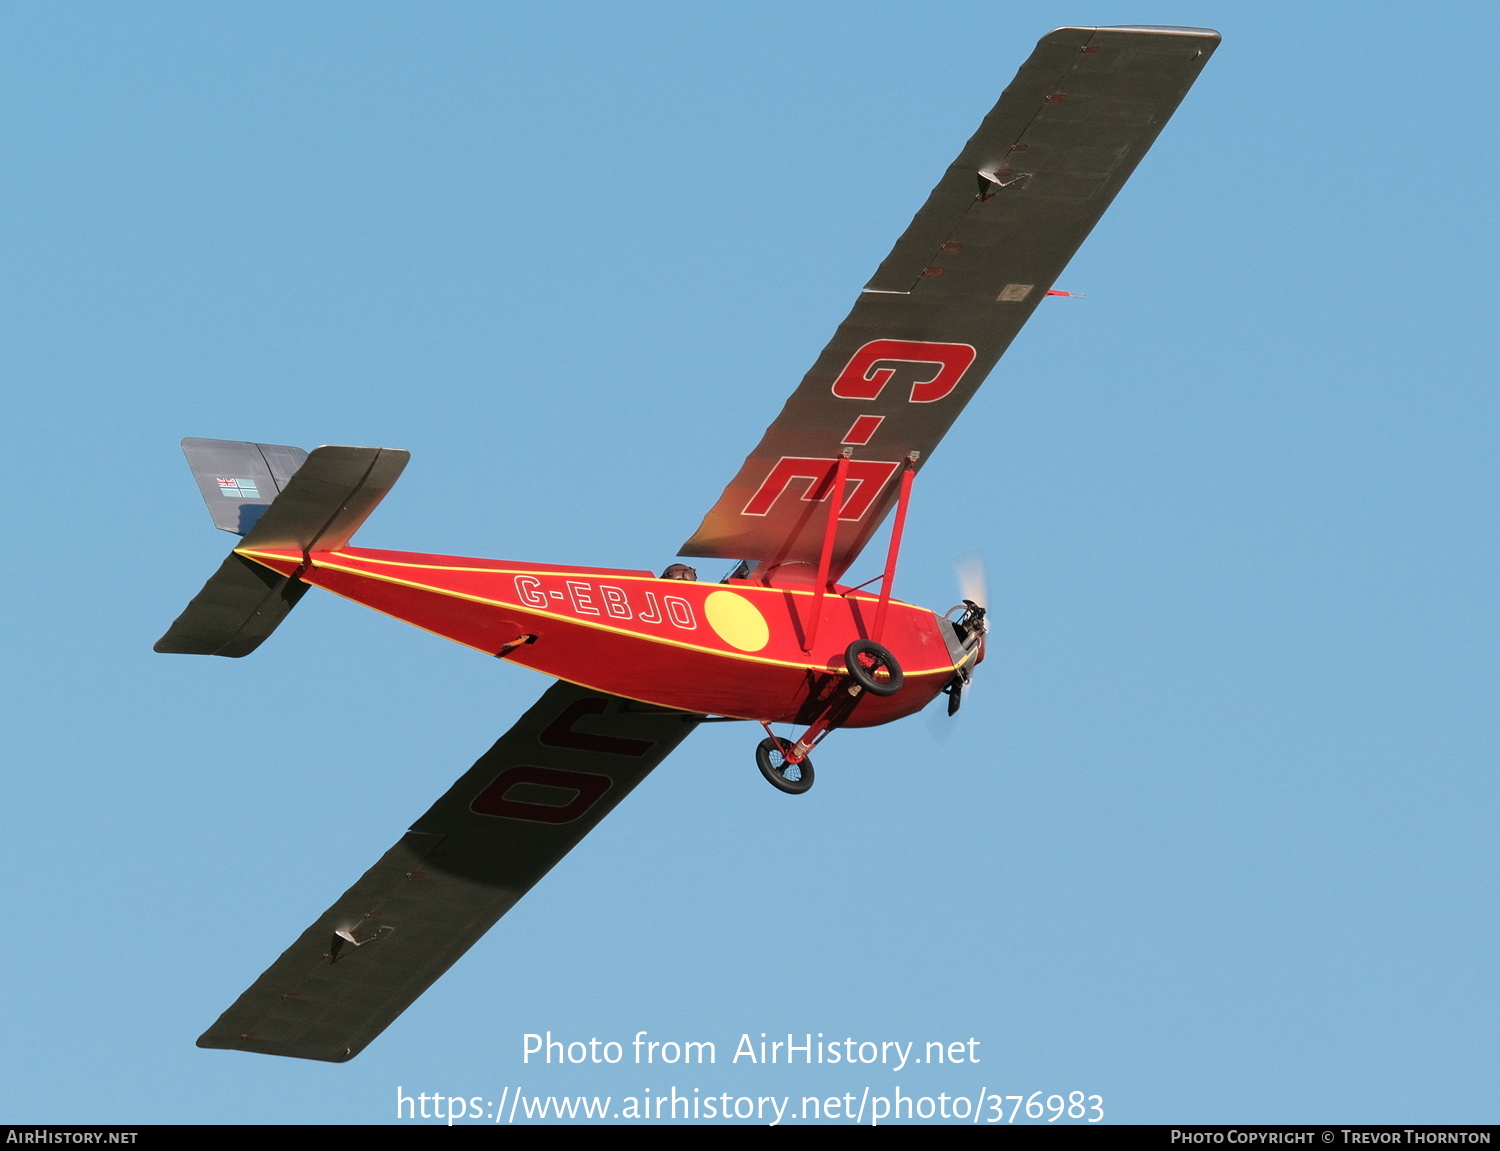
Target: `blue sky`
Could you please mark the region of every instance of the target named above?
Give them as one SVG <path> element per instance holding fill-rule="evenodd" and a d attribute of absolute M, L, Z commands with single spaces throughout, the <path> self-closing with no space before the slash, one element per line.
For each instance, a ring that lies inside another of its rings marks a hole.
<path fill-rule="evenodd" d="M 708 6 L 0 5 L 0 203 L 6 579 L 4 836 L 7 986 L 0 1017 L 0 1113 L 14 1122 L 384 1122 L 399 1088 L 455 1096 L 705 1094 L 1099 1094 L 1108 1119 L 1141 1122 L 1496 1122 L 1497 752 L 1495 265 L 1496 102 L 1484 51 L 1500 29 L 1493 6 L 1159 3 Z M 193 1039 L 538 696 L 544 680 L 316 592 L 261 651 L 242 661 L 156 656 L 150 647 L 223 554 L 176 444 L 182 435 L 405 447 L 413 463 L 358 540 L 373 547 L 660 569 L 712 503 L 943 170 L 1042 34 L 1064 23 L 1217 26 L 1225 44 L 1059 284 L 1089 297 L 1040 308 L 918 482 L 898 592 L 941 610 L 954 600 L 953 559 L 977 551 L 989 562 L 995 633 L 965 713 L 840 734 L 818 756 L 818 788 L 792 800 L 763 783 L 740 725 L 702 729 L 372 1047 L 343 1067 L 195 1049 Z M 729 1062 L 742 1033 L 979 1044 L 977 1065 L 790 1069 Z M 701 1068 L 524 1066 L 523 1034 L 713 1040 L 719 1063 Z"/>

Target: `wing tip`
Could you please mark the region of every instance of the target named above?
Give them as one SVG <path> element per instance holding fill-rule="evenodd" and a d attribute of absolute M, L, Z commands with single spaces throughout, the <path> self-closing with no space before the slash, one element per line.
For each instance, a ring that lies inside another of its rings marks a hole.
<path fill-rule="evenodd" d="M 1210 40 L 1218 44 L 1222 39 L 1222 35 L 1218 30 L 1204 27 L 1155 25 L 1125 25 L 1121 26 L 1065 26 L 1054 29 L 1041 39 L 1045 42 L 1055 37 L 1079 33 L 1090 35 L 1100 32 L 1129 34 L 1134 33 L 1158 35 L 1176 35 Z"/>
<path fill-rule="evenodd" d="M 199 1049 L 236 1050 L 254 1054 L 298 1058 L 331 1063 L 344 1063 L 350 1061 L 363 1050 L 364 1044 L 329 1050 L 298 1050 L 287 1044 L 255 1039 L 252 1035 L 241 1034 L 233 1036 L 218 1034 L 211 1030 L 198 1037 L 195 1044 Z"/>

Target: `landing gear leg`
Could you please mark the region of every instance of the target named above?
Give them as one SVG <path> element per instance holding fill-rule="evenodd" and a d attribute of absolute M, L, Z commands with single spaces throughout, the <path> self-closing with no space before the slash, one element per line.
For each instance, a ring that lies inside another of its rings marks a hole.
<path fill-rule="evenodd" d="M 811 749 L 845 720 L 863 693 L 884 697 L 894 694 L 902 688 L 903 675 L 894 655 L 880 644 L 867 640 L 858 640 L 846 649 L 847 678 L 801 737 L 790 744 L 775 736 L 768 723 L 762 722 L 768 736 L 756 749 L 757 766 L 773 787 L 789 794 L 804 794 L 814 783 L 814 771 L 809 755 Z"/>

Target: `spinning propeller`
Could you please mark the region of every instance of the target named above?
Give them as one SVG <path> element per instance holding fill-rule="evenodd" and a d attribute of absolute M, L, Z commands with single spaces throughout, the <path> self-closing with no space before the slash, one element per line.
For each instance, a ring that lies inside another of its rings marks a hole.
<path fill-rule="evenodd" d="M 950 718 L 959 711 L 972 677 L 973 666 L 983 658 L 984 636 L 987 632 L 986 607 L 989 598 L 986 570 L 982 558 L 975 553 L 957 559 L 955 567 L 962 602 L 949 610 L 945 617 L 952 623 L 959 639 L 967 644 L 970 637 L 976 637 L 980 649 L 978 659 L 962 668 L 944 689 L 949 698 L 947 711 Z"/>

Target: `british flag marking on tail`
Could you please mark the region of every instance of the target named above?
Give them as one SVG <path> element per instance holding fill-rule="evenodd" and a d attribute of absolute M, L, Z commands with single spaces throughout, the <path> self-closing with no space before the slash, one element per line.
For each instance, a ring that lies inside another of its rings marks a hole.
<path fill-rule="evenodd" d="M 258 488 L 254 480 L 246 478 L 222 477 L 215 477 L 221 494 L 227 498 L 242 498 L 259 499 Z"/>

